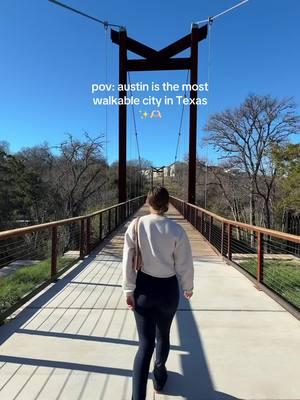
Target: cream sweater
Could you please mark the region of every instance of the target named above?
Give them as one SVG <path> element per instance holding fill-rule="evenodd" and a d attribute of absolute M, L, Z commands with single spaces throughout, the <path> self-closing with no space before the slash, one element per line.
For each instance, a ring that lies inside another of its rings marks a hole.
<path fill-rule="evenodd" d="M 174 221 L 165 216 L 154 214 L 149 214 L 139 218 L 139 245 L 142 257 L 143 263 L 141 271 L 152 276 L 162 278 L 177 275 L 180 284 L 183 290 L 191 291 L 194 287 L 194 271 L 191 247 L 186 233 L 182 227 Z M 136 286 L 136 272 L 132 267 L 132 261 L 134 250 L 134 234 L 133 232 L 136 219 L 133 219 L 126 230 L 124 241 L 123 254 L 123 262 L 122 266 L 123 276 L 122 289 L 127 296 L 132 294 Z"/>

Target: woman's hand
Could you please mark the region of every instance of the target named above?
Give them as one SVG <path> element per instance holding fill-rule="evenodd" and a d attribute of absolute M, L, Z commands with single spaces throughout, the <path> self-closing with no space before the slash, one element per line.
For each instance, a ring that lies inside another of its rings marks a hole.
<path fill-rule="evenodd" d="M 193 291 L 186 291 L 185 289 L 184 293 L 184 297 L 189 300 L 192 296 L 193 295 Z"/>
<path fill-rule="evenodd" d="M 132 310 L 135 308 L 135 303 L 134 296 L 132 295 L 126 297 L 126 302 L 129 309 Z"/>

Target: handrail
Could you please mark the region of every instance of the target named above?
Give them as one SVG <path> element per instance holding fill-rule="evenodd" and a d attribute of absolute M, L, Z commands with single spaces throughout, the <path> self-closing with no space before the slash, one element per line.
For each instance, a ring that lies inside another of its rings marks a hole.
<path fill-rule="evenodd" d="M 190 203 L 184 201 L 180 199 L 173 196 L 169 196 L 176 200 L 184 203 L 191 207 L 200 211 L 220 221 L 232 226 L 237 227 L 243 228 L 253 232 L 258 232 L 285 240 L 294 241 L 300 244 L 300 236 L 279 231 L 261 227 L 228 219 L 227 219 L 205 209 Z"/>
<path fill-rule="evenodd" d="M 48 284 L 56 280 L 59 276 L 70 268 L 74 263 L 90 254 L 92 250 L 106 238 L 144 204 L 146 196 L 142 195 L 126 201 L 82 216 L 54 221 L 46 223 L 8 230 L 0 232 L 0 240 L 5 242 L 1 243 L 0 264 L 0 268 L 4 267 L 15 261 L 27 260 L 28 254 L 31 259 L 40 262 L 49 262 L 49 276 L 42 271 L 38 278 L 39 284 L 32 289 L 29 293 L 17 292 L 16 297 L 12 297 L 14 303 L 5 300 L 5 304 L 11 304 L 2 312 L 0 308 L 0 323 L 9 315 L 31 298 Z M 30 244 L 25 240 L 25 235 L 43 230 L 42 234 L 32 238 L 33 248 L 30 248 Z M 71 257 L 70 262 L 65 262 L 63 258 L 69 251 L 75 252 Z M 8 239 L 21 235 L 21 238 L 13 242 Z M 67 226 L 67 229 L 58 229 L 62 226 Z"/>
<path fill-rule="evenodd" d="M 46 223 L 29 226 L 3 231 L 0 232 L 0 240 L 6 239 L 10 237 L 13 237 L 29 233 L 40 231 L 46 229 L 68 224 L 71 222 L 79 221 L 87 219 L 113 209 L 129 203 L 141 198 L 145 196 L 138 196 L 138 197 L 128 200 L 125 202 L 119 203 L 115 205 L 97 211 L 86 215 L 65 219 L 50 222 Z"/>
<path fill-rule="evenodd" d="M 178 210 L 202 235 L 223 258 L 230 264 L 235 266 L 243 273 L 247 275 L 249 279 L 254 280 L 257 287 L 265 291 L 295 316 L 300 319 L 300 296 L 297 290 L 293 290 L 300 273 L 300 236 L 282 232 L 245 223 L 235 221 L 225 218 L 205 209 L 170 195 L 170 201 Z"/>

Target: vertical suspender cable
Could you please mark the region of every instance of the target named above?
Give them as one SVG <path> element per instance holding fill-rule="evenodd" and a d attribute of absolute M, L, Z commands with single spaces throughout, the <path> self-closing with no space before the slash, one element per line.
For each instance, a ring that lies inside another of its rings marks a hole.
<path fill-rule="evenodd" d="M 105 158 L 106 162 L 105 169 L 105 188 L 104 195 L 105 207 L 107 207 L 107 202 L 108 182 L 109 178 L 108 177 L 108 172 L 109 168 L 108 161 L 108 105 L 106 105 L 105 108 Z M 105 72 L 106 94 L 106 98 L 108 95 L 107 91 L 108 77 L 108 25 L 106 24 L 104 25 L 105 33 Z"/>
<path fill-rule="evenodd" d="M 207 116 L 207 122 L 209 117 L 210 101 L 211 95 L 210 97 L 210 92 L 211 86 L 210 88 L 211 80 L 211 35 L 213 19 L 209 18 L 208 23 L 208 70 L 207 74 L 208 92 Z M 208 146 L 206 142 L 205 170 L 204 189 L 204 208 L 207 208 L 207 192 L 208 172 Z"/>
<path fill-rule="evenodd" d="M 139 188 L 139 183 L 137 180 L 138 177 L 138 181 L 141 177 L 141 163 L 140 148 L 139 144 L 137 128 L 135 112 L 134 106 L 132 103 L 132 114 L 133 118 L 134 130 L 135 134 L 137 151 L 139 167 L 139 174 L 135 168 L 135 183 L 136 183 L 135 187 L 136 191 L 135 196 L 139 195 L 138 194 Z M 131 79 L 129 71 L 128 73 L 128 81 L 131 88 Z M 130 87 L 130 96 L 132 96 L 132 92 Z"/>
<path fill-rule="evenodd" d="M 178 153 L 180 142 L 181 135 L 182 131 L 182 127 L 184 111 L 184 104 L 182 104 L 182 108 L 180 120 L 178 134 L 177 144 L 176 149 L 174 163 L 175 165 L 178 157 Z M 187 73 L 186 84 L 188 83 L 189 75 L 189 69 Z M 185 99 L 186 97 L 186 90 L 185 88 L 184 97 Z"/>

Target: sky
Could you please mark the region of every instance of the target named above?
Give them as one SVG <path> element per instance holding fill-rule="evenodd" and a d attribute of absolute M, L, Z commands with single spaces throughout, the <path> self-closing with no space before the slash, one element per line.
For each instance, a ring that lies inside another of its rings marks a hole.
<path fill-rule="evenodd" d="M 104 154 L 110 163 L 118 159 L 118 106 L 93 105 L 93 97 L 105 97 L 106 93 L 91 93 L 92 84 L 118 84 L 118 46 L 111 42 L 109 29 L 106 33 L 102 25 L 60 7 L 46 0 L 0 0 L 0 140 L 8 141 L 12 152 L 46 142 L 54 147 L 65 140 L 68 133 L 82 140 L 86 131 L 92 137 L 102 136 Z M 249 0 L 246 4 L 216 19 L 211 26 L 210 38 L 199 43 L 199 83 L 209 82 L 209 91 L 198 93 L 208 99 L 208 105 L 198 106 L 197 152 L 199 157 L 216 162 L 219 155 L 202 141 L 207 134 L 203 130 L 209 115 L 233 107 L 239 106 L 250 92 L 260 95 L 268 94 L 280 98 L 293 96 L 300 111 L 299 75 L 300 67 L 299 39 L 300 35 L 300 0 Z M 66 4 L 98 18 L 126 27 L 128 36 L 158 50 L 166 46 L 189 33 L 193 22 L 203 20 L 237 4 L 239 0 L 155 0 L 144 2 L 133 0 L 61 0 Z M 182 106 L 176 105 L 170 106 L 134 106 L 141 157 L 150 161 L 157 167 L 174 163 Z M 131 83 L 186 83 L 187 71 L 163 71 L 159 72 L 130 72 Z M 132 107 L 128 107 L 127 159 L 137 159 Z M 188 108 L 185 107 L 178 154 L 178 160 L 182 159 L 188 150 Z M 135 94 L 140 98 L 155 94 L 156 98 L 167 94 L 161 91 L 154 93 L 139 92 Z M 150 113 L 158 108 L 162 118 L 149 118 Z M 139 58 L 130 52 L 128 58 Z M 189 56 L 186 51 L 178 56 Z M 299 135 L 292 140 L 299 142 Z M 149 115 L 142 119 L 145 111 Z"/>

